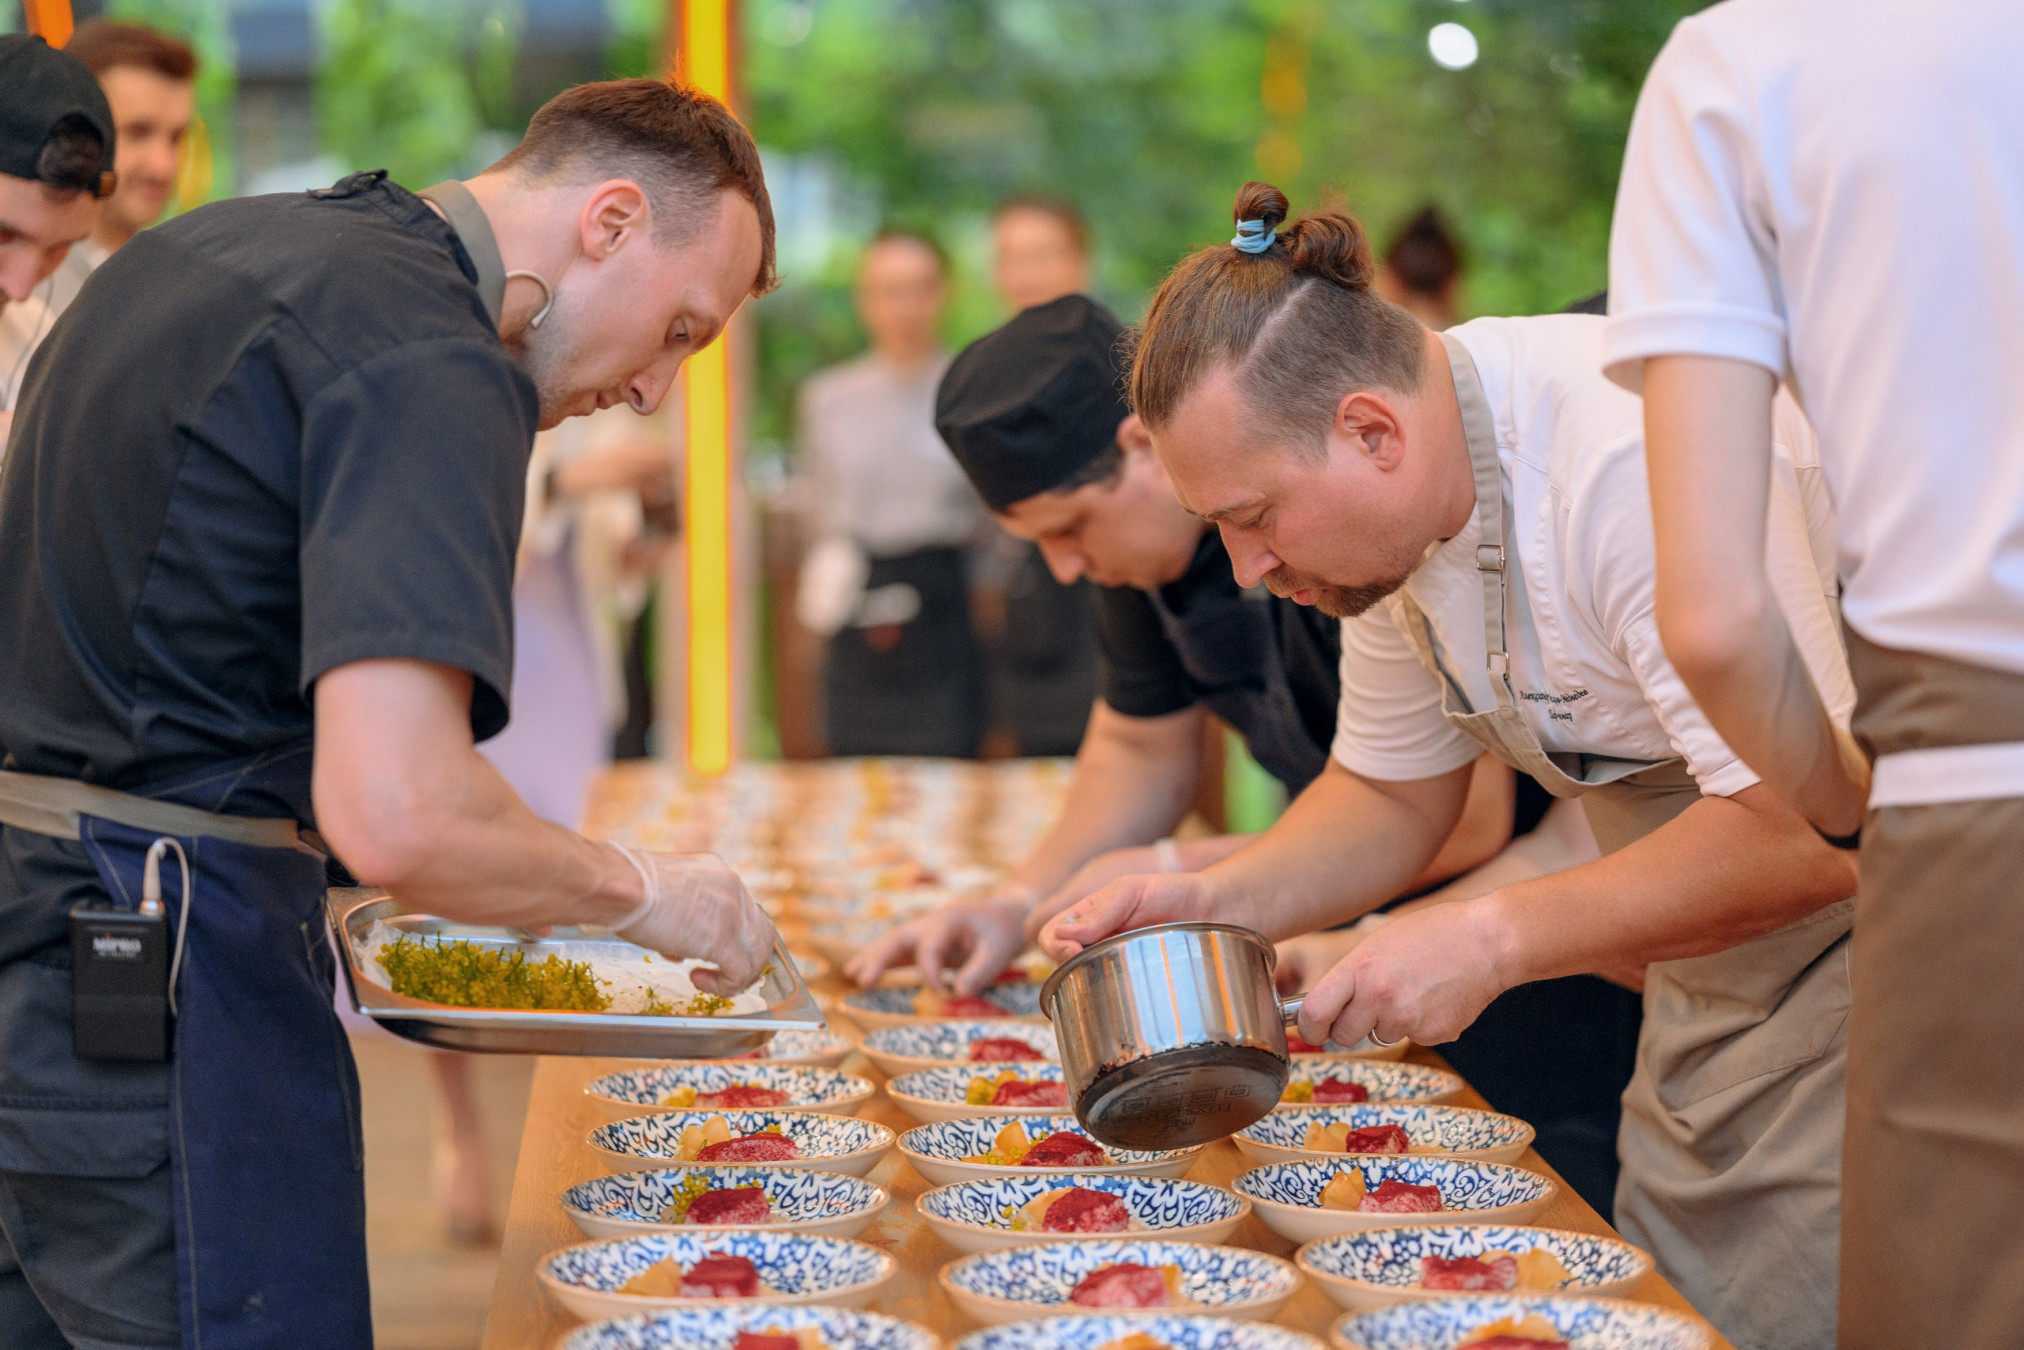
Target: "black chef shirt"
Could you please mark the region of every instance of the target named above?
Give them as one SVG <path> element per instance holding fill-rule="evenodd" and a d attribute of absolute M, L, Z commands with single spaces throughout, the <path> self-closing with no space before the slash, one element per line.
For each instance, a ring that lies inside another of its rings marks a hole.
<path fill-rule="evenodd" d="M 502 347 L 463 243 L 421 199 L 371 173 L 318 193 L 256 197 L 211 205 L 139 234 L 96 272 L 31 363 L 0 484 L 0 753 L 5 767 L 131 789 L 312 737 L 311 687 L 326 670 L 361 659 L 406 658 L 454 666 L 475 676 L 473 732 L 482 739 L 505 725 L 511 661 L 511 581 L 538 402 L 533 384 Z"/>
<path fill-rule="evenodd" d="M 1096 587 L 1094 591 L 1101 666 L 1098 696 L 1115 711 L 1126 716 L 1157 717 L 1195 706 L 1203 692 L 1185 668 L 1148 594 L 1131 587 Z M 1281 654 L 1291 691 L 1306 732 L 1325 754 L 1332 744 L 1339 699 L 1340 623 L 1313 608 L 1274 596 L 1270 602 L 1280 610 Z M 1160 589 L 1160 598 L 1175 614 L 1184 616 L 1194 605 L 1228 603 L 1241 593 L 1218 531 L 1206 531 L 1184 575 Z"/>

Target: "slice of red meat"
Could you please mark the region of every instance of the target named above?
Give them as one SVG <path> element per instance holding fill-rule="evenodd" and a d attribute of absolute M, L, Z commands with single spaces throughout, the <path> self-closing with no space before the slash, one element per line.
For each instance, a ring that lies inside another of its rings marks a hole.
<path fill-rule="evenodd" d="M 801 1350 L 801 1341 L 790 1335 L 768 1332 L 740 1331 L 730 1350 Z"/>
<path fill-rule="evenodd" d="M 1316 1103 L 1355 1103 L 1367 1101 L 1369 1097 L 1368 1089 L 1362 1084 L 1348 1079 L 1323 1078 L 1315 1081 L 1312 1100 Z"/>
<path fill-rule="evenodd" d="M 785 1091 L 753 1085 L 734 1083 L 719 1091 L 699 1093 L 694 1104 L 694 1109 L 770 1109 L 784 1105 L 789 1097 Z"/>
<path fill-rule="evenodd" d="M 1082 1278 L 1069 1293 L 1069 1301 L 1082 1306 L 1100 1308 L 1148 1308 L 1168 1306 L 1170 1294 L 1164 1273 L 1157 1268 L 1126 1262 L 1098 1268 Z"/>
<path fill-rule="evenodd" d="M 1012 1015 L 1008 1010 L 986 998 L 976 995 L 950 996 L 944 1003 L 939 1016 L 949 1018 L 1004 1018 Z"/>
<path fill-rule="evenodd" d="M 1066 1084 L 1058 1082 L 1027 1082 L 1014 1080 L 998 1084 L 990 1105 L 1001 1106 L 1040 1108 L 1066 1107 L 1068 1103 Z"/>
<path fill-rule="evenodd" d="M 1014 1038 L 981 1038 L 970 1042 L 968 1057 L 971 1062 L 1041 1061 L 1046 1057 L 1024 1041 Z"/>
<path fill-rule="evenodd" d="M 1398 1124 L 1384 1124 L 1351 1129 L 1348 1133 L 1343 1152 L 1348 1153 L 1404 1154 L 1410 1150 L 1410 1138 Z"/>
<path fill-rule="evenodd" d="M 1309 1042 L 1294 1033 L 1288 1032 L 1287 1039 L 1289 1053 L 1319 1053 L 1323 1051 L 1324 1047 Z"/>
<path fill-rule="evenodd" d="M 1486 1339 L 1469 1342 L 1465 1350 L 1571 1350 L 1571 1344 L 1564 1340 L 1541 1341 L 1537 1339 L 1506 1334 L 1499 1334 Z"/>
<path fill-rule="evenodd" d="M 1101 1233 L 1128 1231 L 1131 1219 L 1130 1210 L 1118 1196 L 1089 1188 L 1073 1187 L 1049 1205 L 1042 1218 L 1042 1230 L 1050 1232 Z"/>
<path fill-rule="evenodd" d="M 1444 1258 L 1437 1256 L 1422 1256 L 1421 1286 L 1428 1289 L 1480 1292 L 1484 1291 L 1501 1292 L 1516 1289 L 1518 1281 L 1517 1259 L 1507 1254 L 1501 1254 L 1488 1261 L 1473 1257 Z"/>
<path fill-rule="evenodd" d="M 1104 1152 L 1092 1139 L 1074 1131 L 1057 1131 L 1035 1142 L 1019 1164 L 1023 1166 L 1073 1167 L 1102 1165 L 1106 1159 Z"/>
<path fill-rule="evenodd" d="M 711 1189 L 697 1196 L 690 1204 L 685 1217 L 686 1223 L 706 1225 L 740 1225 L 763 1224 L 771 1221 L 770 1205 L 764 1191 L 757 1187 Z"/>
<path fill-rule="evenodd" d="M 1360 1211 L 1382 1213 L 1412 1213 L 1441 1211 L 1444 1207 L 1438 1187 L 1434 1185 L 1415 1185 L 1394 1179 L 1386 1179 L 1366 1193 L 1359 1206 Z"/>
<path fill-rule="evenodd" d="M 1030 982 L 1031 978 L 1027 971 L 1019 967 L 1008 967 L 993 978 L 992 984 L 1021 983 Z"/>
<path fill-rule="evenodd" d="M 748 1298 L 758 1294 L 758 1279 L 755 1267 L 749 1258 L 732 1254 L 713 1254 L 701 1258 L 683 1274 L 680 1289 L 682 1297 L 703 1298 Z"/>
<path fill-rule="evenodd" d="M 775 1162 L 798 1158 L 798 1145 L 785 1135 L 768 1132 L 761 1132 L 705 1146 L 697 1155 L 697 1161 L 706 1163 L 723 1162 Z"/>

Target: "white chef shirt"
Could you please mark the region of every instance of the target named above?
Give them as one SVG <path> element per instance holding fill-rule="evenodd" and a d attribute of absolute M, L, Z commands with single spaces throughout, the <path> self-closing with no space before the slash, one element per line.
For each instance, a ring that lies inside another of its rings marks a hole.
<path fill-rule="evenodd" d="M 0 411 L 11 411 L 16 405 L 30 357 L 53 325 L 55 316 L 41 297 L 46 283 L 24 301 L 0 301 Z"/>
<path fill-rule="evenodd" d="M 1907 6 L 1900 0 L 1730 0 L 1680 23 L 1652 69 L 1636 109 L 1617 201 L 1610 256 L 1611 317 L 1604 355 L 1610 376 L 1636 389 L 1646 356 L 1701 353 L 1753 362 L 1789 379 L 1817 430 L 1838 516 L 1843 609 L 1852 627 L 1873 643 L 2024 672 L 2024 178 L 2024 2 L 1965 0 Z"/>
<path fill-rule="evenodd" d="M 1557 315 L 1514 319 L 1479 319 L 1448 331 L 1470 351 L 1489 402 L 1503 475 L 1507 546 L 1506 623 L 1511 682 L 1525 720 L 1545 750 L 1658 762 L 1682 756 L 1705 795 L 1730 796 L 1759 780 L 1709 725 L 1662 651 L 1653 614 L 1654 548 L 1643 448 L 1641 403 L 1600 376 L 1602 317 Z M 1430 778 L 1470 763 L 1483 748 L 1441 715 L 1441 687 L 1416 656 L 1397 595 L 1343 625 L 1342 692 L 1333 757 L 1353 772 L 1384 782 Z M 1845 720 L 1854 702 L 1832 609 L 1832 522 L 1803 416 L 1785 399 L 1781 404 L 1767 565 L 1782 606 L 1835 717 Z M 1441 657 L 1477 712 L 1497 706 L 1486 663 L 1483 581 L 1476 565 L 1480 510 L 1457 536 L 1434 546 L 1403 588 L 1428 616 Z"/>

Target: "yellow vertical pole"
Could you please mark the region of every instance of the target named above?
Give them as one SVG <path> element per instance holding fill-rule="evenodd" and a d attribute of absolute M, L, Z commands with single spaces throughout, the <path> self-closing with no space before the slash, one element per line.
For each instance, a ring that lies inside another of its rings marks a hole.
<path fill-rule="evenodd" d="M 732 538 L 732 478 L 734 467 L 731 376 L 727 333 L 685 363 L 686 464 L 685 533 L 687 556 L 688 763 L 693 773 L 710 778 L 727 772 L 733 760 L 735 715 Z M 673 64 L 679 78 L 735 108 L 732 75 L 733 0 L 676 0 Z"/>

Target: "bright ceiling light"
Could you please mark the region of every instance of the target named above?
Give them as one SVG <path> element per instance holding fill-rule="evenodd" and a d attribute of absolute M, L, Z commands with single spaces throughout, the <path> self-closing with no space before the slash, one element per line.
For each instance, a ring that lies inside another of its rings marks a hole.
<path fill-rule="evenodd" d="M 1463 69 L 1475 64 L 1479 54 L 1479 43 L 1472 31 L 1461 23 L 1445 22 L 1432 27 L 1428 35 L 1428 49 L 1434 60 L 1443 67 L 1453 70 Z"/>

